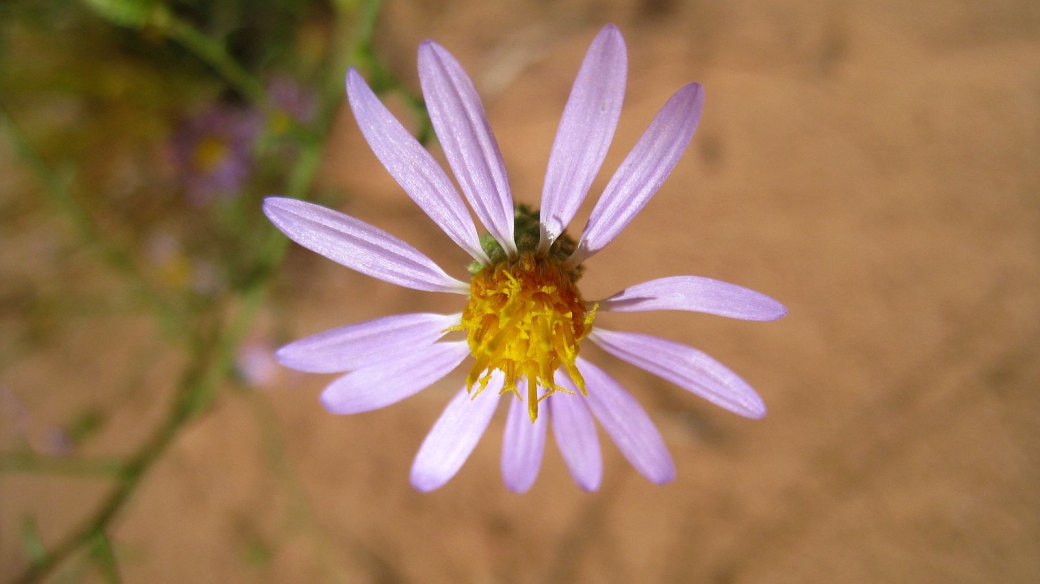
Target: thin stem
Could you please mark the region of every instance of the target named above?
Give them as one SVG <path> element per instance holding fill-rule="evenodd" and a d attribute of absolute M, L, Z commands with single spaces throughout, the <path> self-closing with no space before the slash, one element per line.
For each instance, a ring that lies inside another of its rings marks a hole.
<path fill-rule="evenodd" d="M 133 292 L 161 315 L 164 325 L 173 330 L 181 320 L 178 311 L 160 294 L 149 285 L 140 273 L 131 255 L 124 249 L 117 245 L 98 228 L 86 210 L 70 192 L 66 185 L 43 159 L 41 155 L 32 145 L 27 137 L 9 115 L 4 105 L 0 102 L 0 126 L 7 135 L 16 155 L 42 185 L 44 192 L 53 205 L 72 222 L 78 236 L 108 264 L 125 278 Z"/>
<path fill-rule="evenodd" d="M 167 36 L 180 44 L 206 63 L 240 93 L 255 104 L 265 102 L 265 90 L 263 84 L 235 61 L 227 52 L 223 46 L 187 22 L 164 10 L 156 13 L 153 21 Z"/>
<path fill-rule="evenodd" d="M 124 461 L 84 459 L 46 459 L 39 457 L 0 456 L 0 470 L 110 475 L 118 479 L 114 487 L 94 512 L 22 573 L 14 582 L 24 584 L 41 581 L 75 552 L 89 546 L 109 582 L 120 582 L 115 557 L 106 533 L 159 459 L 165 454 L 182 430 L 209 409 L 232 372 L 237 350 L 251 328 L 271 285 L 271 276 L 284 255 L 288 240 L 272 229 L 262 243 L 262 259 L 256 277 L 223 301 L 224 306 L 215 308 L 212 314 L 225 314 L 233 307 L 231 319 L 206 326 L 180 327 L 190 337 L 191 358 L 165 417 L 133 455 Z M 380 0 L 366 0 L 349 36 L 342 28 L 351 15 L 340 8 L 336 39 L 351 39 L 331 64 L 323 107 L 316 125 L 322 130 L 301 145 L 301 153 L 287 180 L 287 194 L 305 199 L 312 189 L 324 152 L 333 117 L 342 100 L 342 76 L 347 66 L 367 57 L 367 64 L 381 70 L 380 77 L 407 98 L 407 102 L 422 116 L 420 137 L 430 137 L 429 119 L 420 99 L 403 88 L 399 80 L 375 58 L 371 43 Z M 0 122 L 11 139 L 16 153 L 38 178 L 55 204 L 71 218 L 81 237 L 95 248 L 168 318 L 176 320 L 176 312 L 150 288 L 137 271 L 131 256 L 102 235 L 88 215 L 0 106 Z M 214 69 L 238 91 L 258 103 L 263 103 L 263 85 L 229 56 L 222 45 L 163 10 L 153 14 L 151 24 L 188 49 Z M 309 516 L 305 507 L 293 509 L 296 516 Z M 303 498 L 295 484 L 295 496 Z"/>
<path fill-rule="evenodd" d="M 38 455 L 30 452 L 23 453 L 0 453 L 0 473 L 15 472 L 68 475 L 90 477 L 123 477 L 127 471 L 125 464 L 120 460 L 111 458 L 83 458 L 79 457 L 65 458 Z"/>
<path fill-rule="evenodd" d="M 91 543 L 93 554 L 106 580 L 110 584 L 121 584 L 122 580 L 119 572 L 117 560 L 110 540 L 105 534 L 99 532 L 95 536 Z"/>
<path fill-rule="evenodd" d="M 336 562 L 342 556 L 334 550 L 326 535 L 314 521 L 306 493 L 296 473 L 283 436 L 279 429 L 279 424 L 268 398 L 262 393 L 246 388 L 240 388 L 250 405 L 256 423 L 260 431 L 264 450 L 269 466 L 281 483 L 288 501 L 288 529 L 299 529 L 309 536 L 317 549 L 318 560 L 324 573 L 324 581 L 335 582 L 345 582 L 349 581 L 345 572 Z"/>

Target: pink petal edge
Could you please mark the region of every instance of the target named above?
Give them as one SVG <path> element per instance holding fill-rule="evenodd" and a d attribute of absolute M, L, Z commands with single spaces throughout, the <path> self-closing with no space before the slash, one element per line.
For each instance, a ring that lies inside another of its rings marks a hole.
<path fill-rule="evenodd" d="M 627 58 L 624 40 L 616 26 L 607 24 L 595 37 L 578 72 L 560 122 L 548 163 L 541 201 L 541 246 L 547 248 L 566 228 L 584 199 L 601 167 L 610 145 L 620 116 L 624 96 L 627 70 Z"/>
<path fill-rule="evenodd" d="M 460 323 L 462 314 L 446 315 L 427 313 L 412 313 L 388 316 L 329 330 L 300 339 L 277 350 L 275 357 L 282 365 L 296 370 L 314 373 L 336 373 L 354 370 L 397 359 L 403 354 L 430 346 L 443 336 L 447 329 Z"/>
<path fill-rule="evenodd" d="M 424 440 L 414 461 L 410 475 L 411 484 L 419 491 L 428 492 L 443 486 L 457 473 L 473 451 L 486 430 L 496 410 L 504 380 L 501 375 L 494 375 L 485 390 L 472 399 L 465 388 L 459 391 L 445 409 Z"/>
<path fill-rule="evenodd" d="M 516 493 L 524 493 L 529 490 L 537 478 L 541 465 L 544 451 L 548 414 L 544 409 L 533 423 L 530 420 L 525 399 L 511 399 L 503 440 L 501 467 L 504 482 L 507 488 Z"/>
<path fill-rule="evenodd" d="M 557 445 L 572 477 L 581 489 L 590 492 L 598 491 L 602 478 L 602 456 L 596 427 L 585 400 L 566 373 L 558 371 L 555 377 L 556 383 L 574 392 L 575 396 L 559 393 L 546 399 L 547 408 Z"/>
<path fill-rule="evenodd" d="M 741 378 L 721 364 L 702 352 L 682 344 L 649 335 L 596 329 L 588 338 L 608 352 L 617 357 L 694 393 L 723 408 L 742 416 L 754 419 L 762 418 L 766 413 L 766 407 L 758 394 Z"/>
<path fill-rule="evenodd" d="M 469 294 L 469 285 L 449 276 L 430 259 L 410 245 L 382 230 L 356 219 L 324 207 L 296 199 L 269 197 L 264 200 L 263 211 L 274 225 L 296 243 L 347 267 L 375 278 L 416 290 Z"/>
<path fill-rule="evenodd" d="M 631 286 L 598 303 L 599 310 L 615 312 L 632 312 L 662 310 L 681 310 L 707 313 L 733 318 L 756 321 L 772 321 L 782 317 L 788 312 L 782 304 L 763 294 L 737 285 L 708 278 L 695 276 L 676 276 L 652 280 Z"/>
<path fill-rule="evenodd" d="M 432 123 L 450 166 L 468 201 L 483 224 L 510 255 L 515 255 L 513 203 L 504 162 L 476 90 L 461 66 L 447 50 L 432 41 L 426 40 L 419 47 L 419 68 L 420 82 Z"/>
<path fill-rule="evenodd" d="M 577 367 L 585 379 L 588 391 L 587 402 L 590 409 L 621 452 L 637 471 L 656 484 L 664 484 L 675 479 L 674 464 L 661 436 L 650 418 L 636 400 L 615 380 L 596 366 L 580 357 L 577 361 Z"/>
<path fill-rule="evenodd" d="M 348 100 L 360 128 L 375 155 L 416 204 L 457 244 L 477 261 L 487 265 L 489 261 L 481 247 L 476 229 L 466 205 L 445 172 L 432 156 L 401 124 L 382 103 L 355 69 L 350 67 L 346 80 Z"/>
<path fill-rule="evenodd" d="M 335 414 L 354 414 L 383 408 L 415 394 L 443 378 L 458 366 L 469 354 L 468 344 L 464 341 L 436 343 L 426 348 L 409 353 L 396 360 L 382 363 L 354 371 L 341 377 L 326 387 L 321 396 L 321 401 L 328 411 Z"/>
<path fill-rule="evenodd" d="M 576 251 L 566 263 L 567 267 L 575 266 L 597 253 L 613 240 L 642 209 L 658 190 L 678 162 L 691 140 L 698 123 L 704 102 L 704 90 L 698 83 L 691 83 L 678 90 L 661 109 L 614 175 L 593 209 Z"/>

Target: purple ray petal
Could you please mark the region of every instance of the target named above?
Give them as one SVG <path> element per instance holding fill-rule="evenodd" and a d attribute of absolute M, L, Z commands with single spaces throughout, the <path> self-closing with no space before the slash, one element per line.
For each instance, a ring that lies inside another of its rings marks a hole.
<path fill-rule="evenodd" d="M 487 264 L 488 260 L 480 245 L 476 229 L 465 203 L 442 168 L 434 159 L 385 107 L 357 72 L 352 68 L 348 71 L 346 84 L 349 101 L 360 128 L 373 151 L 389 172 L 415 202 L 452 240 L 479 262 Z"/>
<path fill-rule="evenodd" d="M 515 254 L 513 202 L 504 163 L 475 88 L 463 69 L 448 51 L 431 41 L 424 41 L 419 48 L 419 71 L 422 90 L 434 128 L 450 165 L 468 201 L 483 224 L 509 254 Z"/>
<path fill-rule="evenodd" d="M 752 388 L 734 373 L 704 353 L 682 344 L 647 335 L 595 329 L 589 338 L 605 350 L 617 357 L 673 383 L 704 398 L 721 407 L 745 417 L 757 419 L 765 416 L 766 408 L 762 400 Z"/>
<path fill-rule="evenodd" d="M 547 246 L 560 235 L 570 222 L 585 197 L 603 162 L 614 134 L 620 114 L 625 90 L 627 59 L 624 41 L 620 31 L 614 25 L 607 25 L 599 33 L 590 47 L 576 78 L 563 114 L 550 156 L 541 201 L 542 245 Z"/>
<path fill-rule="evenodd" d="M 652 280 L 629 287 L 598 303 L 599 310 L 617 312 L 633 312 L 659 310 L 682 310 L 700 312 L 741 319 L 759 321 L 770 321 L 778 319 L 786 314 L 786 308 L 776 300 L 747 288 L 709 278 L 693 276 L 677 276 Z"/>
<path fill-rule="evenodd" d="M 619 383 L 593 364 L 579 357 L 577 366 L 585 380 L 588 391 L 586 402 L 594 415 L 625 457 L 643 475 L 656 484 L 671 482 L 675 477 L 674 465 L 662 438 L 650 418 L 639 404 Z"/>
<path fill-rule="evenodd" d="M 296 370 L 317 373 L 336 373 L 359 369 L 383 362 L 395 360 L 412 351 L 430 346 L 445 334 L 446 329 L 460 323 L 461 314 L 445 315 L 426 313 L 415 313 L 389 316 L 326 331 L 296 341 L 279 349 L 275 355 L 280 364 Z"/>
<path fill-rule="evenodd" d="M 352 414 L 380 409 L 406 398 L 428 387 L 448 374 L 469 355 L 469 347 L 466 341 L 436 343 L 423 349 L 407 353 L 401 358 L 367 367 L 347 374 L 327 386 L 321 396 L 321 401 L 330 412 L 337 414 Z"/>
<path fill-rule="evenodd" d="M 559 393 L 547 398 L 546 402 L 556 442 L 574 480 L 583 490 L 591 492 L 598 490 L 602 477 L 602 457 L 595 424 L 583 397 L 565 373 L 557 372 L 555 379 L 557 384 L 573 391 L 576 395 L 570 395 Z"/>
<path fill-rule="evenodd" d="M 505 383 L 501 373 L 493 376 L 485 390 L 472 399 L 464 387 L 448 405 L 425 439 L 412 466 L 410 480 L 415 489 L 425 492 L 431 491 L 442 486 L 455 475 L 473 451 L 489 424 L 499 401 L 499 393 Z"/>
<path fill-rule="evenodd" d="M 543 457 L 546 434 L 547 416 L 544 411 L 532 424 L 529 416 L 526 403 L 520 399 L 513 399 L 511 402 L 504 434 L 501 467 L 503 477 L 506 487 L 513 492 L 520 493 L 527 492 L 536 480 Z"/>
<path fill-rule="evenodd" d="M 615 173 L 593 210 L 575 253 L 568 262 L 568 266 L 576 266 L 602 249 L 619 234 L 642 209 L 668 176 L 689 144 L 697 125 L 704 102 L 703 88 L 698 83 L 691 83 L 678 90 L 661 109 L 630 153 Z"/>
<path fill-rule="evenodd" d="M 263 210 L 273 224 L 295 242 L 336 262 L 370 276 L 401 286 L 419 290 L 469 294 L 469 286 L 449 276 L 425 255 L 401 240 L 373 226 L 338 212 L 296 199 L 270 197 L 264 200 Z"/>

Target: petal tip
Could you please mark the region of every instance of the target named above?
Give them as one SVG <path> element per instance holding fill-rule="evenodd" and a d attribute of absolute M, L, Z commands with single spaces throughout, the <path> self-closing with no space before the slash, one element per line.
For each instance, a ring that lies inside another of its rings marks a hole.
<path fill-rule="evenodd" d="M 352 87 L 361 80 L 360 74 L 352 65 L 348 70 L 345 75 L 345 82 L 346 88 L 348 95 L 352 92 Z"/>
<path fill-rule="evenodd" d="M 610 42 L 624 44 L 624 38 L 619 28 L 614 23 L 605 24 L 597 35 L 599 37 L 607 38 Z"/>
<path fill-rule="evenodd" d="M 518 483 L 507 481 L 505 481 L 505 485 L 507 489 L 513 493 L 518 494 L 524 494 L 528 492 L 533 484 L 522 483 Z"/>
<path fill-rule="evenodd" d="M 659 476 L 649 477 L 650 481 L 657 485 L 664 485 L 672 482 L 676 479 L 676 474 L 674 468 L 673 468 L 667 473 Z"/>
<path fill-rule="evenodd" d="M 584 491 L 588 493 L 594 493 L 598 491 L 602 482 L 599 476 L 593 480 L 584 479 L 580 481 L 576 481 L 579 488 Z"/>
<path fill-rule="evenodd" d="M 283 366 L 292 368 L 291 364 L 293 352 L 290 348 L 291 344 L 277 349 L 274 353 L 274 357 L 277 362 Z"/>
<path fill-rule="evenodd" d="M 430 55 L 435 52 L 445 50 L 440 45 L 431 39 L 425 39 L 419 43 L 418 51 L 420 59 L 424 59 L 424 55 Z"/>
<path fill-rule="evenodd" d="M 270 218 L 292 212 L 293 207 L 299 205 L 302 201 L 292 198 L 276 196 L 271 196 L 264 199 L 262 207 L 263 212 Z"/>
<path fill-rule="evenodd" d="M 413 469 L 410 476 L 410 483 L 415 490 L 424 493 L 429 493 L 441 487 L 444 483 L 437 478 L 420 471 Z"/>
<path fill-rule="evenodd" d="M 338 415 L 342 414 L 342 411 L 338 408 L 334 402 L 335 400 L 327 388 L 322 393 L 319 398 L 319 400 L 325 409 L 330 413 Z"/>

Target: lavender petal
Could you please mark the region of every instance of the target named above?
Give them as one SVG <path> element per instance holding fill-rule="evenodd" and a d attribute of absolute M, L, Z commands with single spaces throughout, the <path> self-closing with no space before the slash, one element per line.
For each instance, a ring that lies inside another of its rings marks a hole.
<path fill-rule="evenodd" d="M 557 372 L 555 380 L 557 384 L 573 391 L 576 395 L 557 394 L 547 398 L 546 402 L 557 445 L 574 480 L 583 490 L 591 492 L 598 490 L 602 477 L 602 457 L 595 424 L 583 397 L 565 373 Z"/>
<path fill-rule="evenodd" d="M 472 452 L 489 425 L 498 404 L 504 378 L 496 374 L 482 393 L 472 398 L 464 388 L 460 390 L 446 408 L 424 440 L 411 469 L 410 479 L 413 487 L 420 491 L 429 492 L 442 486 L 456 474 Z"/>
<path fill-rule="evenodd" d="M 380 409 L 411 396 L 428 387 L 448 374 L 470 354 L 466 341 L 436 343 L 424 349 L 412 352 L 399 359 L 370 366 L 347 374 L 327 386 L 321 396 L 321 401 L 329 411 L 335 414 L 352 414 Z"/>
<path fill-rule="evenodd" d="M 290 198 L 270 197 L 264 200 L 263 210 L 270 220 L 293 241 L 336 262 L 372 277 L 405 287 L 419 290 L 468 294 L 469 286 L 449 276 L 430 259 L 403 241 L 373 226 L 338 212 L 310 203 Z"/>
<path fill-rule="evenodd" d="M 537 477 L 543 457 L 546 434 L 547 416 L 544 411 L 533 423 L 529 417 L 526 402 L 520 399 L 512 399 L 510 406 L 503 441 L 501 468 L 505 486 L 514 493 L 525 493 L 530 489 Z"/>
<path fill-rule="evenodd" d="M 569 266 L 576 266 L 602 249 L 619 234 L 642 209 L 668 176 L 689 144 L 698 123 L 704 100 L 703 88 L 699 84 L 691 83 L 678 90 L 662 108 L 612 178 L 594 208 L 574 254 L 567 262 Z"/>
<path fill-rule="evenodd" d="M 603 349 L 617 357 L 694 393 L 723 408 L 742 416 L 755 419 L 762 418 L 766 412 L 766 407 L 756 392 L 743 380 L 730 370 L 702 352 L 687 346 L 653 336 L 595 329 L 589 338 Z"/>
<path fill-rule="evenodd" d="M 449 163 L 462 190 L 481 222 L 510 255 L 516 254 L 514 238 L 514 209 L 505 166 L 479 97 L 471 81 L 457 61 L 442 47 L 431 41 L 424 41 L 419 48 L 419 70 L 421 86 L 433 126 Z"/>
<path fill-rule="evenodd" d="M 675 479 L 675 470 L 673 462 L 661 436 L 647 414 L 635 399 L 619 383 L 593 364 L 579 357 L 577 367 L 585 379 L 588 392 L 587 403 L 592 412 L 625 457 L 637 471 L 656 484 L 664 484 Z"/>
<path fill-rule="evenodd" d="M 379 100 L 355 69 L 348 70 L 346 83 L 349 102 L 362 132 L 376 156 L 411 198 L 452 240 L 479 262 L 487 264 L 488 259 L 481 247 L 474 223 L 465 204 L 449 178 L 438 163 L 400 123 Z"/>
<path fill-rule="evenodd" d="M 757 321 L 771 321 L 783 317 L 787 311 L 783 305 L 769 297 L 744 287 L 704 277 L 690 276 L 677 276 L 657 279 L 631 286 L 598 303 L 599 310 L 617 312 L 633 312 L 659 310 L 681 310 L 707 313 L 734 318 Z"/>
<path fill-rule="evenodd" d="M 301 339 L 279 349 L 274 356 L 282 365 L 296 370 L 314 373 L 334 373 L 350 371 L 397 359 L 409 352 L 430 346 L 443 336 L 448 328 L 460 324 L 461 314 L 445 315 L 426 313 L 413 313 L 389 316 L 326 331 Z"/>
<path fill-rule="evenodd" d="M 584 199 L 603 162 L 614 134 L 620 115 L 625 89 L 627 65 L 626 47 L 620 31 L 613 25 L 607 25 L 599 33 L 590 47 L 574 83 L 560 123 L 549 159 L 541 201 L 542 245 L 547 246 L 564 231 Z"/>

